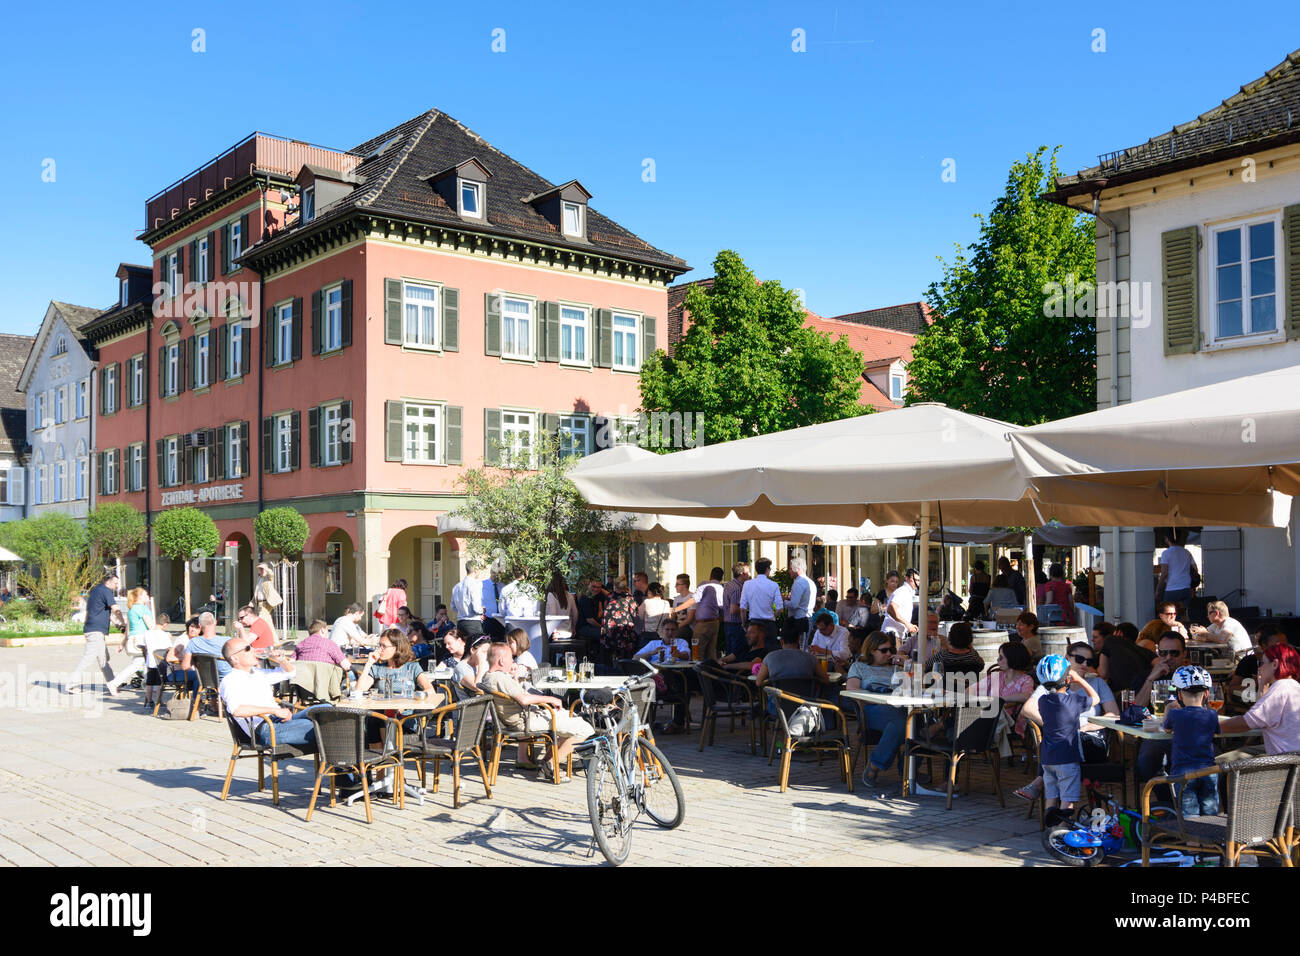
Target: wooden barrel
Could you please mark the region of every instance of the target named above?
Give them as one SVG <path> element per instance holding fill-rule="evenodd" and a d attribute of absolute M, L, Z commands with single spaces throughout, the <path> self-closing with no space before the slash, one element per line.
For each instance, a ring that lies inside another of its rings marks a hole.
<path fill-rule="evenodd" d="M 984 660 L 986 670 L 997 663 L 999 647 L 1009 639 L 1006 631 L 1001 629 L 978 629 L 973 631 L 973 638 L 972 649 Z"/>
<path fill-rule="evenodd" d="M 1043 656 L 1055 654 L 1065 657 L 1068 646 L 1073 643 L 1084 642 L 1091 646 L 1090 635 L 1083 627 L 1052 626 L 1039 628 L 1039 633 L 1041 652 Z"/>

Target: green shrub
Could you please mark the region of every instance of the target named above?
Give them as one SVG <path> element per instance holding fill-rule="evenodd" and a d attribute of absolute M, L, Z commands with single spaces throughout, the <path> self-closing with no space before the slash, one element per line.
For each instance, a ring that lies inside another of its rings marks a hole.
<path fill-rule="evenodd" d="M 19 585 L 30 592 L 38 609 L 49 618 L 61 619 L 70 618 L 81 594 L 94 584 L 99 575 L 86 557 L 58 553 L 47 556 L 40 566 L 40 574 L 38 578 L 24 570 L 17 575 Z"/>

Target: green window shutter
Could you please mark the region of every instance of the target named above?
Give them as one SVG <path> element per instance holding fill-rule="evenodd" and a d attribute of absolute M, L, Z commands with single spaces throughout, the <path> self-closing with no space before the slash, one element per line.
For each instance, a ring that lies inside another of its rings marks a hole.
<path fill-rule="evenodd" d="M 226 369 L 227 363 L 224 358 L 227 353 L 227 344 L 232 324 L 228 319 L 227 322 L 218 329 L 211 332 L 211 344 L 210 353 L 212 357 L 212 366 L 213 372 L 209 377 L 210 382 L 222 381 L 226 380 Z"/>
<path fill-rule="evenodd" d="M 262 473 L 271 473 L 273 462 L 273 418 L 268 416 L 262 419 Z"/>
<path fill-rule="evenodd" d="M 227 427 L 223 426 L 219 428 L 211 430 L 214 436 L 212 452 L 212 467 L 209 472 L 215 480 L 223 480 L 229 477 L 225 473 L 228 458 L 226 445 L 229 440 L 229 431 Z"/>
<path fill-rule="evenodd" d="M 545 301 L 542 308 L 542 326 L 539 338 L 541 343 L 539 361 L 559 362 L 561 355 L 561 338 L 560 307 L 558 302 Z"/>
<path fill-rule="evenodd" d="M 231 268 L 230 251 L 230 242 L 231 226 L 229 223 L 222 226 L 221 231 L 221 251 L 222 275 L 229 274 Z"/>
<path fill-rule="evenodd" d="M 1195 225 L 1163 233 L 1161 237 L 1162 260 L 1164 333 L 1164 355 L 1195 353 L 1200 348 L 1199 292 L 1198 288 L 1199 230 Z"/>
<path fill-rule="evenodd" d="M 241 339 L 241 375 L 246 376 L 250 373 L 251 367 L 251 338 L 250 327 L 246 325 L 241 321 L 238 326 L 237 333 Z"/>
<path fill-rule="evenodd" d="M 501 413 L 499 409 L 486 408 L 484 412 L 485 419 L 484 442 L 484 464 L 489 465 L 496 465 L 500 462 L 501 428 Z"/>
<path fill-rule="evenodd" d="M 314 290 L 311 297 L 311 355 L 318 355 L 321 351 L 321 290 Z"/>
<path fill-rule="evenodd" d="M 385 344 L 401 345 L 403 340 L 403 326 L 402 283 L 400 279 L 385 279 Z"/>
<path fill-rule="evenodd" d="M 401 400 L 390 400 L 385 402 L 385 418 L 386 422 L 385 435 L 385 461 L 403 461 L 403 426 L 404 404 Z"/>
<path fill-rule="evenodd" d="M 543 413 L 541 417 L 542 425 L 542 430 L 545 437 L 552 438 L 556 437 L 560 428 L 560 417 L 558 413 Z"/>
<path fill-rule="evenodd" d="M 105 494 L 104 485 L 104 473 L 105 455 L 102 451 L 95 456 L 96 460 L 96 486 L 97 494 L 101 495 Z"/>
<path fill-rule="evenodd" d="M 501 356 L 501 325 L 500 298 L 498 294 L 489 293 L 485 295 L 485 354 L 491 356 Z"/>
<path fill-rule="evenodd" d="M 301 297 L 294 297 L 292 304 L 292 361 L 301 361 L 302 353 L 303 311 L 303 302 Z"/>
<path fill-rule="evenodd" d="M 347 279 L 342 282 L 341 293 L 341 345 L 346 348 L 353 344 L 352 287 L 352 280 Z"/>
<path fill-rule="evenodd" d="M 451 465 L 458 465 L 463 463 L 462 436 L 463 408 L 459 406 L 445 406 L 445 440 L 446 450 L 445 463 Z"/>
<path fill-rule="evenodd" d="M 162 346 L 158 350 L 157 377 L 158 375 L 158 395 L 161 398 L 166 396 L 166 346 Z"/>
<path fill-rule="evenodd" d="M 211 330 L 207 333 L 208 339 L 208 371 L 207 380 L 210 386 L 217 380 L 218 362 L 217 364 L 218 350 L 217 343 L 221 337 L 217 330 Z"/>
<path fill-rule="evenodd" d="M 311 467 L 319 467 L 321 463 L 320 444 L 320 428 L 319 424 L 320 414 L 320 407 L 314 407 L 309 410 L 308 422 L 309 440 L 309 463 Z"/>
<path fill-rule="evenodd" d="M 640 364 L 644 365 L 645 361 L 657 350 L 656 320 L 653 316 L 642 315 L 642 342 L 643 348 Z"/>
<path fill-rule="evenodd" d="M 185 391 L 188 386 L 187 379 L 187 373 L 192 364 L 186 359 L 192 354 L 193 336 L 178 341 L 178 364 L 177 387 L 178 393 Z"/>
<path fill-rule="evenodd" d="M 275 306 L 266 309 L 264 327 L 263 341 L 264 361 L 265 366 L 269 368 L 276 364 L 275 347 L 276 338 L 274 334 Z"/>
<path fill-rule="evenodd" d="M 1283 291 L 1286 338 L 1291 341 L 1300 337 L 1300 205 L 1292 205 L 1284 208 L 1282 218 L 1282 278 L 1281 287 Z"/>
<path fill-rule="evenodd" d="M 241 477 L 246 477 L 250 475 L 251 471 L 251 467 L 249 457 L 249 440 L 250 424 L 247 420 L 240 423 L 240 434 L 239 438 L 241 451 L 240 459 L 241 469 Z"/>
<path fill-rule="evenodd" d="M 459 293 L 457 289 L 443 288 L 441 300 L 442 308 L 442 351 L 459 351 Z"/>
<path fill-rule="evenodd" d="M 355 423 L 352 422 L 352 414 L 353 402 L 344 400 L 341 404 L 342 439 L 340 443 L 340 462 L 349 464 L 353 459 L 352 445 L 355 440 L 356 432 Z"/>
<path fill-rule="evenodd" d="M 250 223 L 250 216 L 246 213 L 241 218 L 241 254 L 250 248 L 251 244 Z"/>
<path fill-rule="evenodd" d="M 108 414 L 108 391 L 104 384 L 106 376 L 101 374 L 100 379 L 100 392 L 99 396 L 100 402 L 100 416 Z"/>
<path fill-rule="evenodd" d="M 193 239 L 189 245 L 188 257 L 189 270 L 188 277 L 190 282 L 197 282 L 199 274 L 199 257 L 200 253 L 198 239 Z"/>
<path fill-rule="evenodd" d="M 291 428 L 290 471 L 300 470 L 300 435 L 301 415 L 299 411 L 293 411 L 291 414 Z"/>
<path fill-rule="evenodd" d="M 113 406 L 114 410 L 119 410 L 123 407 L 121 398 L 123 389 L 123 370 L 124 366 L 120 363 L 114 363 L 114 381 L 115 385 L 114 392 L 114 402 Z"/>
<path fill-rule="evenodd" d="M 596 312 L 594 354 L 594 363 L 596 367 L 607 368 L 612 368 L 612 352 L 613 336 L 612 311 L 607 309 L 598 309 Z"/>
<path fill-rule="evenodd" d="M 155 458 L 157 481 L 158 488 L 165 487 L 165 451 L 163 438 L 155 441 Z"/>

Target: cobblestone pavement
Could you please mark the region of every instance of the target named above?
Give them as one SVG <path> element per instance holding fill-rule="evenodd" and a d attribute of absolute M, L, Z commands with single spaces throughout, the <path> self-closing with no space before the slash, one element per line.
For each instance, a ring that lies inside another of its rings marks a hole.
<path fill-rule="evenodd" d="M 412 799 L 402 810 L 376 799 L 374 825 L 366 824 L 362 806 L 329 808 L 327 800 L 308 823 L 304 821 L 313 776 L 310 760 L 283 763 L 280 807 L 272 806 L 270 790 L 257 792 L 255 760 L 239 762 L 228 801 L 218 799 L 232 744 L 225 725 L 211 718 L 188 723 L 152 719 L 143 709 L 142 692 L 128 689 L 112 700 L 99 690 L 70 698 L 49 687 L 49 675 L 75 664 L 81 646 L 0 649 L 0 863 L 7 865 L 103 866 L 124 865 L 596 865 L 604 859 L 592 854 L 583 780 L 555 787 L 504 764 L 492 799 L 486 799 L 476 770 L 463 781 L 462 807 L 453 811 L 449 783 L 420 806 Z M 747 732 L 728 733 L 723 723 L 714 746 L 698 752 L 698 735 L 658 738 L 680 776 L 686 799 L 686 821 L 674 832 L 639 823 L 634 835 L 630 865 L 731 865 L 1021 866 L 1046 862 L 1035 820 L 1025 820 L 1025 804 L 1009 792 L 1025 779 L 1020 771 L 1005 772 L 1007 809 L 992 795 L 987 770 L 976 766 L 970 791 L 945 812 L 942 798 L 901 798 L 897 774 L 882 775 L 882 785 L 867 790 L 859 777 L 849 794 L 830 762 L 796 761 L 787 793 L 779 793 L 776 765 L 749 754 Z M 393 840 L 397 828 L 411 839 Z"/>

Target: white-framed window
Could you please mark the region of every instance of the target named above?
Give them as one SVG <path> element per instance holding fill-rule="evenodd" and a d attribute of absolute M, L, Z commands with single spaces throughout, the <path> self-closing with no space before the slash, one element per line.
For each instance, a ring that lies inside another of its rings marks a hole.
<path fill-rule="evenodd" d="M 615 312 L 612 317 L 613 332 L 612 353 L 613 360 L 612 364 L 615 369 L 638 371 L 640 367 L 638 346 L 640 321 L 638 316 Z"/>
<path fill-rule="evenodd" d="M 533 304 L 531 300 L 501 296 L 501 357 L 532 360 L 533 356 Z"/>
<path fill-rule="evenodd" d="M 614 445 L 639 444 L 641 438 L 640 419 L 634 416 L 613 419 L 611 423 Z"/>
<path fill-rule="evenodd" d="M 242 323 L 237 322 L 233 325 L 228 325 L 228 338 L 226 378 L 231 379 L 242 377 L 243 359 L 242 355 L 244 336 Z"/>
<path fill-rule="evenodd" d="M 441 430 L 443 418 L 442 405 L 406 402 L 403 414 L 404 427 L 403 462 L 415 464 L 441 464 L 443 459 L 442 434 Z"/>
<path fill-rule="evenodd" d="M 42 392 L 35 395 L 33 402 L 33 411 L 34 429 L 40 429 L 45 427 L 50 423 L 46 421 L 45 416 L 46 403 L 45 398 L 45 393 Z"/>
<path fill-rule="evenodd" d="M 531 465 L 534 445 L 534 434 L 536 422 L 534 413 L 505 410 L 501 412 L 501 437 L 503 456 L 510 461 L 527 467 Z"/>
<path fill-rule="evenodd" d="M 104 484 L 104 494 L 114 494 L 118 493 L 117 480 L 118 464 L 117 460 L 118 450 L 110 449 L 103 452 Z"/>
<path fill-rule="evenodd" d="M 144 490 L 144 449 L 142 444 L 138 443 L 130 446 L 129 469 L 129 490 L 136 491 Z"/>
<path fill-rule="evenodd" d="M 179 437 L 172 437 L 165 440 L 165 482 L 168 487 L 174 487 L 180 484 L 181 462 L 180 456 L 181 452 L 180 441 Z"/>
<path fill-rule="evenodd" d="M 226 467 L 224 472 L 228 478 L 241 476 L 243 471 L 241 433 L 241 426 L 237 424 L 226 425 L 223 431 L 225 438 L 225 447 L 224 451 Z"/>
<path fill-rule="evenodd" d="M 229 231 L 229 258 L 232 263 L 242 254 L 243 244 L 242 225 L 241 221 L 237 220 L 230 224 Z"/>
<path fill-rule="evenodd" d="M 86 455 L 76 459 L 76 473 L 75 500 L 83 500 L 88 499 L 89 459 Z"/>
<path fill-rule="evenodd" d="M 461 216 L 483 219 L 482 202 L 482 184 L 465 180 L 458 180 L 458 194 Z"/>
<path fill-rule="evenodd" d="M 87 417 L 89 405 L 88 397 L 89 391 L 89 379 L 84 379 L 76 383 L 75 394 L 75 418 L 79 419 Z"/>
<path fill-rule="evenodd" d="M 124 307 L 128 304 L 129 298 L 129 279 L 122 279 L 120 283 L 120 306 Z"/>
<path fill-rule="evenodd" d="M 195 344 L 195 357 L 193 375 L 195 388 L 200 388 L 208 386 L 209 360 L 209 355 L 211 347 L 211 332 L 206 332 L 196 337 Z"/>
<path fill-rule="evenodd" d="M 105 367 L 103 378 L 104 399 L 103 406 L 106 413 L 115 413 L 118 409 L 116 403 L 118 399 L 118 363 Z"/>
<path fill-rule="evenodd" d="M 53 475 L 52 500 L 55 502 L 61 502 L 66 500 L 66 466 L 64 461 L 57 461 L 53 467 Z"/>
<path fill-rule="evenodd" d="M 277 307 L 277 318 L 276 339 L 277 343 L 276 360 L 277 365 L 286 364 L 292 361 L 293 351 L 293 326 L 292 303 L 285 303 Z"/>
<path fill-rule="evenodd" d="M 560 362 L 580 364 L 588 364 L 590 360 L 587 343 L 589 339 L 589 310 L 583 307 L 560 305 L 560 335 L 561 343 Z"/>
<path fill-rule="evenodd" d="M 342 347 L 342 285 L 337 285 L 325 290 L 322 297 L 321 333 L 322 337 L 321 352 L 328 352 L 337 350 Z"/>
<path fill-rule="evenodd" d="M 55 424 L 58 425 L 65 423 L 66 419 L 67 392 L 65 387 L 61 386 L 54 390 L 54 414 Z"/>
<path fill-rule="evenodd" d="M 275 459 L 275 472 L 280 473 L 290 472 L 292 463 L 292 416 L 286 413 L 275 417 L 273 434 Z"/>
<path fill-rule="evenodd" d="M 342 464 L 342 448 L 344 427 L 341 404 L 335 404 L 322 407 L 320 413 L 320 460 L 322 465 L 327 466 Z"/>
<path fill-rule="evenodd" d="M 206 236 L 198 240 L 197 251 L 198 249 L 198 262 L 195 270 L 197 282 L 204 283 L 209 282 L 211 277 L 208 274 L 208 239 Z"/>
<path fill-rule="evenodd" d="M 562 202 L 562 230 L 566 236 L 583 237 L 583 208 L 582 204 L 570 202 Z"/>
<path fill-rule="evenodd" d="M 188 450 L 191 457 L 190 479 L 192 483 L 206 483 L 210 477 L 208 473 L 209 449 L 205 447 L 195 447 Z"/>
<path fill-rule="evenodd" d="M 1211 291 L 1210 340 L 1212 344 L 1258 343 L 1280 339 L 1282 334 L 1278 319 L 1281 310 L 1277 280 L 1278 249 L 1280 245 L 1280 216 L 1265 218 L 1211 228 Z"/>
<path fill-rule="evenodd" d="M 302 222 L 308 222 L 314 219 L 315 215 L 315 196 L 314 185 L 304 188 L 302 195 Z"/>
<path fill-rule="evenodd" d="M 592 419 L 585 415 L 561 415 L 559 421 L 559 453 L 563 456 L 580 457 L 588 454 L 591 447 Z"/>
<path fill-rule="evenodd" d="M 131 378 L 129 404 L 133 406 L 138 406 L 143 404 L 145 400 L 145 369 L 143 356 L 134 356 L 130 361 L 130 370 Z"/>
<path fill-rule="evenodd" d="M 179 254 L 178 252 L 172 252 L 168 258 L 168 277 L 169 291 L 171 295 L 176 295 L 181 293 Z"/>
<path fill-rule="evenodd" d="M 179 374 L 180 346 L 179 342 L 173 342 L 167 346 L 166 357 L 166 395 L 177 395 L 179 391 Z"/>
<path fill-rule="evenodd" d="M 25 468 L 12 465 L 6 469 L 0 471 L 0 504 L 19 505 L 23 504 L 25 500 Z"/>
<path fill-rule="evenodd" d="M 34 489 L 34 504 L 42 504 L 47 502 L 47 496 L 46 483 L 48 479 L 47 466 L 42 465 L 37 468 L 37 477 Z"/>
<path fill-rule="evenodd" d="M 403 282 L 404 345 L 437 348 L 439 344 L 438 327 L 439 296 L 441 290 L 437 287 L 411 282 Z"/>
<path fill-rule="evenodd" d="M 903 401 L 903 394 L 905 387 L 905 373 L 900 371 L 897 372 L 891 371 L 889 378 L 889 396 L 891 401 L 898 402 Z"/>

